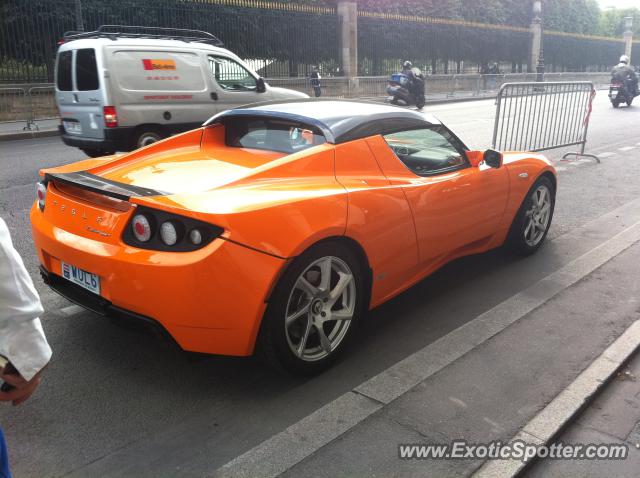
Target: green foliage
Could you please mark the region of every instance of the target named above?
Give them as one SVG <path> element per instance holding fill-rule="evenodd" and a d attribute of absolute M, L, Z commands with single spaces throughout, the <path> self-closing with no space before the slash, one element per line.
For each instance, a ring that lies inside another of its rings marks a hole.
<path fill-rule="evenodd" d="M 605 36 L 620 37 L 624 31 L 624 18 L 630 16 L 633 18 L 633 31 L 635 37 L 640 37 L 640 8 L 632 8 L 630 9 L 609 9 L 603 12 L 599 21 L 599 34 Z"/>

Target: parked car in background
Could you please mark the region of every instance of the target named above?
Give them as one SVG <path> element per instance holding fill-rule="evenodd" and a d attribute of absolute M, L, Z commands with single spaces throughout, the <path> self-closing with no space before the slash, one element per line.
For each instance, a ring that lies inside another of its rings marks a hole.
<path fill-rule="evenodd" d="M 60 131 L 65 144 L 79 148 L 92 157 L 103 156 L 118 151 L 129 151 L 152 143 L 168 136 L 198 127 L 211 115 L 227 109 L 250 103 L 309 97 L 303 93 L 270 86 L 244 62 L 230 51 L 221 47 L 222 43 L 214 36 L 206 32 L 145 27 L 103 26 L 93 32 L 73 32 L 65 35 L 57 54 L 55 80 L 55 93 L 61 119 Z"/>

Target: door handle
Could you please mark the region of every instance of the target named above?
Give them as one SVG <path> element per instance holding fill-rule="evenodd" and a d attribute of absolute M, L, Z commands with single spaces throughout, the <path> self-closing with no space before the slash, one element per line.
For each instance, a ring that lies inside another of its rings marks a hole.
<path fill-rule="evenodd" d="M 74 101 L 75 102 L 77 103 L 79 100 L 78 101 L 78 96 L 75 92 L 73 95 Z"/>
<path fill-rule="evenodd" d="M 212 92 L 211 94 L 210 92 L 210 96 L 212 100 L 216 101 L 218 100 L 218 96 L 216 92 Z"/>

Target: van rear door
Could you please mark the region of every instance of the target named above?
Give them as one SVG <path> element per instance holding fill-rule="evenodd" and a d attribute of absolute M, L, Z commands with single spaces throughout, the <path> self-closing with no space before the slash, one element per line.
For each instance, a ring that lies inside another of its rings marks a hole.
<path fill-rule="evenodd" d="M 82 48 L 65 50 L 58 53 L 56 73 L 56 94 L 63 126 L 67 134 L 87 138 L 104 139 L 103 98 L 103 93 L 95 48 Z"/>

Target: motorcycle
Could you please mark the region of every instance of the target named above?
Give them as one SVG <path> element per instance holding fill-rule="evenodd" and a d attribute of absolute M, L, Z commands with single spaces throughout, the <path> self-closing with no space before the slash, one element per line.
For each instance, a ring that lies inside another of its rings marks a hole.
<path fill-rule="evenodd" d="M 420 72 L 416 69 L 412 78 L 403 73 L 393 73 L 390 77 L 386 91 L 389 96 L 386 101 L 392 104 L 406 106 L 410 106 L 415 105 L 419 110 L 423 108 L 425 104 L 424 89 L 424 81 Z"/>
<path fill-rule="evenodd" d="M 639 95 L 634 95 L 630 92 L 628 87 L 624 81 L 614 78 L 612 78 L 610 85 L 609 92 L 608 96 L 614 108 L 618 108 L 621 103 L 625 103 L 631 107 L 634 97 Z"/>

